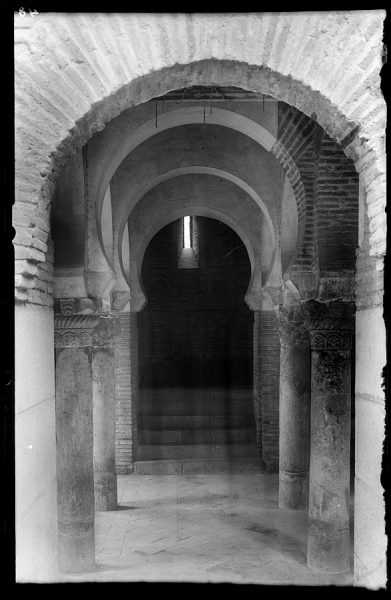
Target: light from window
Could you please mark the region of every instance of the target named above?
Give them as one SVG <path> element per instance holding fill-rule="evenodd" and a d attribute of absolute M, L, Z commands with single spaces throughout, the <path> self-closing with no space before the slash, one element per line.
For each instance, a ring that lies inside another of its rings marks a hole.
<path fill-rule="evenodd" d="M 191 243 L 190 224 L 190 216 L 185 216 L 184 219 L 184 248 L 191 248 Z"/>

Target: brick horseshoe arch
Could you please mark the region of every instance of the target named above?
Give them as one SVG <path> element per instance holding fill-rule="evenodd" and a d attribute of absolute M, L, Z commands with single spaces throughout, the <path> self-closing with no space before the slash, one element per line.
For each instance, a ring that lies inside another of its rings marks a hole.
<path fill-rule="evenodd" d="M 224 35 L 220 37 L 221 23 L 214 22 L 218 15 L 205 22 L 202 15 L 179 15 L 174 24 L 169 19 L 155 15 L 114 15 L 106 19 L 101 15 L 93 15 L 89 21 L 80 16 L 42 16 L 15 30 L 16 116 L 16 196 L 15 213 L 18 217 L 15 244 L 17 300 L 51 305 L 51 294 L 31 293 L 39 290 L 40 265 L 45 263 L 48 250 L 49 210 L 57 173 L 68 156 L 125 109 L 185 85 L 230 85 L 272 96 L 293 106 L 317 120 L 329 136 L 341 143 L 347 155 L 355 161 L 366 196 L 369 253 L 381 261 L 385 252 L 384 215 L 385 181 L 385 152 L 384 145 L 385 105 L 379 89 L 381 58 L 378 52 L 383 11 L 363 11 L 329 15 L 326 27 L 321 14 L 299 15 L 296 27 L 291 27 L 292 14 L 223 15 Z M 107 40 L 106 45 L 91 55 L 93 37 Z M 320 26 L 326 29 L 314 51 L 309 51 Z M 349 78 L 343 78 L 345 63 L 350 65 Z M 33 196 L 34 202 L 29 215 L 23 216 Z M 356 35 L 343 37 L 350 27 Z M 305 50 L 306 61 L 297 59 Z M 368 106 L 374 107 L 369 116 L 366 111 Z M 279 25 L 280 37 L 276 32 L 277 20 Z"/>
<path fill-rule="evenodd" d="M 217 177 L 225 179 L 233 183 L 246 192 L 260 208 L 268 226 L 272 241 L 273 253 L 272 263 L 269 271 L 272 272 L 274 263 L 276 259 L 276 237 L 272 221 L 268 210 L 258 193 L 253 190 L 249 185 L 238 177 L 224 170 L 202 166 L 190 166 L 176 169 L 163 174 L 148 183 L 134 200 L 133 206 L 135 206 L 146 194 L 160 183 L 179 176 L 189 174 L 200 174 L 213 175 Z M 122 257 L 122 239 L 126 222 L 130 215 L 130 211 L 122 213 L 121 224 L 118 233 L 118 237 L 114 241 L 114 246 L 115 250 L 118 254 L 120 267 L 123 275 L 125 276 Z M 253 272 L 249 288 L 246 297 L 251 298 L 259 296 L 262 287 L 262 283 L 258 281 L 258 277 L 254 272 L 254 265 L 252 262 L 252 268 Z M 144 303 L 146 299 L 142 299 L 142 286 L 140 280 L 140 273 L 138 273 L 138 279 L 134 282 L 138 301 Z M 237 232 L 239 237 L 243 237 L 243 233 Z M 236 230 L 231 224 L 227 223 L 228 225 Z"/>
<path fill-rule="evenodd" d="M 131 310 L 136 312 L 142 309 L 146 303 L 147 299 L 141 277 L 141 270 L 142 264 L 147 247 L 155 235 L 165 226 L 174 221 L 187 215 L 191 215 L 202 216 L 220 220 L 233 230 L 239 237 L 246 248 L 251 267 L 251 275 L 249 284 L 244 299 L 251 310 L 256 310 L 260 308 L 258 298 L 260 298 L 260 292 L 255 290 L 257 283 L 255 275 L 256 270 L 260 268 L 259 263 L 249 239 L 245 232 L 232 218 L 220 211 L 200 206 L 193 206 L 185 209 L 170 212 L 163 221 L 154 221 L 145 236 L 141 246 L 138 249 L 137 256 L 138 262 L 137 266 L 138 274 L 133 286 L 131 281 Z"/>

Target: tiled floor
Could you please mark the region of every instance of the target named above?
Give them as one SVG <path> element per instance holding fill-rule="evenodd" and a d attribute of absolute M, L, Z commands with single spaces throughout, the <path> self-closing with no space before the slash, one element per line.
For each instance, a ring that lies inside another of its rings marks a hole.
<path fill-rule="evenodd" d="M 117 479 L 121 510 L 96 514 L 96 553 L 97 571 L 75 576 L 64 576 L 64 581 L 212 582 L 293 585 L 352 585 L 353 579 L 352 573 L 337 576 L 325 575 L 311 571 L 306 565 L 307 511 L 282 510 L 278 508 L 278 475 L 252 474 L 175 475 L 133 475 Z"/>

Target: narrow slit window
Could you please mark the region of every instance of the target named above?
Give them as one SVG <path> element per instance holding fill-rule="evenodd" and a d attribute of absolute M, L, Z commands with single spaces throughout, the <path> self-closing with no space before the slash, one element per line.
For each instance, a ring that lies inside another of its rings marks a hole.
<path fill-rule="evenodd" d="M 185 216 L 184 219 L 183 227 L 184 233 L 184 239 L 183 244 L 184 248 L 191 248 L 191 225 L 190 216 Z"/>

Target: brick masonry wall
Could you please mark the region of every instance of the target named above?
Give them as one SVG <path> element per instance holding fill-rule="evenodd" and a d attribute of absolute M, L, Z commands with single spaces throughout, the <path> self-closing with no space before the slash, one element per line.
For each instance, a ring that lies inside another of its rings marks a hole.
<path fill-rule="evenodd" d="M 364 200 L 363 213 L 364 211 L 363 234 L 360 247 L 356 251 L 356 272 L 355 276 L 356 288 L 356 307 L 357 311 L 363 310 L 383 305 L 384 287 L 384 272 L 382 268 L 377 268 L 377 262 L 375 258 L 370 255 L 369 234 L 369 222 Z"/>
<path fill-rule="evenodd" d="M 302 212 L 305 225 L 296 256 L 291 267 L 292 271 L 298 270 L 313 271 L 319 269 L 321 274 L 332 271 L 336 272 L 354 269 L 358 230 L 358 176 L 353 161 L 346 157 L 341 146 L 329 137 L 318 125 L 315 121 L 289 105 L 279 102 L 279 119 L 278 140 L 289 153 L 296 166 L 304 192 L 302 196 L 306 208 Z"/>
<path fill-rule="evenodd" d="M 138 396 L 138 345 L 137 322 L 138 315 L 134 313 L 118 313 L 121 329 L 120 334 L 116 342 L 114 355 L 115 359 L 115 385 L 116 439 L 116 468 L 118 474 L 129 474 L 132 470 L 132 463 L 136 460 L 137 442 L 137 418 Z"/>
<path fill-rule="evenodd" d="M 339 145 L 325 134 L 323 134 L 320 145 L 316 180 L 315 185 L 316 207 L 316 219 L 320 274 L 329 271 L 355 270 L 356 258 L 355 254 L 358 243 L 358 220 L 359 186 L 358 175 L 355 169 L 353 161 L 347 158 Z"/>
<path fill-rule="evenodd" d="M 317 267 L 317 260 L 315 227 L 314 182 L 316 174 L 316 163 L 315 140 L 316 131 L 318 127 L 315 121 L 284 102 L 280 102 L 278 109 L 278 140 L 289 153 L 298 173 L 297 177 L 300 181 L 300 202 L 298 202 L 299 209 L 299 229 L 300 235 L 296 255 L 291 263 L 291 271 L 314 271 Z"/>
<path fill-rule="evenodd" d="M 261 455 L 266 472 L 278 472 L 279 462 L 279 388 L 280 366 L 280 342 L 277 327 L 276 317 L 274 311 L 259 311 L 258 341 L 259 349 L 258 363 L 254 368 L 260 371 L 259 382 L 260 393 L 259 394 L 261 422 L 261 450 L 258 443 L 258 450 Z"/>

